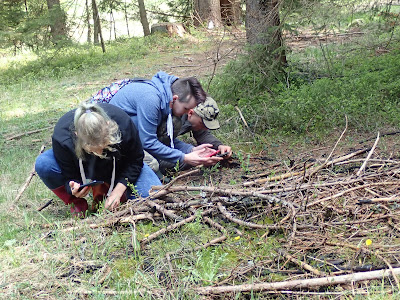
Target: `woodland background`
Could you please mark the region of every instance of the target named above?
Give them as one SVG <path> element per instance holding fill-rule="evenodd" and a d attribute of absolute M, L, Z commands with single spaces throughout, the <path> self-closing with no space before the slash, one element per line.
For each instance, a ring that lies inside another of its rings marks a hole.
<path fill-rule="evenodd" d="M 399 284 L 397 275 L 346 281 L 340 284 L 322 282 L 327 276 L 370 275 L 372 271 L 388 269 L 394 274 L 399 271 L 399 162 L 400 68 L 399 1 L 338 0 L 198 1 L 113 1 L 3 0 L 0 4 L 0 203 L 0 297 L 7 299 L 76 299 L 80 298 L 151 299 L 257 299 L 294 297 L 303 298 L 398 298 Z M 154 198 L 130 204 L 115 213 L 100 210 L 84 220 L 74 220 L 34 174 L 33 163 L 43 147 L 51 147 L 50 135 L 58 118 L 101 88 L 116 80 L 128 77 L 151 77 L 160 69 L 178 76 L 197 76 L 207 91 L 219 104 L 221 129 L 214 134 L 233 148 L 234 156 L 229 163 L 173 178 L 174 184 L 161 190 Z M 153 26 L 165 22 L 182 25 L 186 33 L 156 33 Z M 303 281 L 302 287 L 290 284 L 295 280 L 321 279 L 314 287 Z"/>

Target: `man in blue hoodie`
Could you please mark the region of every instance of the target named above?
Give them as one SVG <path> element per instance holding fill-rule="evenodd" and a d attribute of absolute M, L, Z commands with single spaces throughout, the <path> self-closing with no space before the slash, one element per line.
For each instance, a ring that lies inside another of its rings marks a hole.
<path fill-rule="evenodd" d="M 214 165 L 223 158 L 218 157 L 207 157 L 207 153 L 211 151 L 212 144 L 205 144 L 195 147 L 173 138 L 173 128 L 172 115 L 180 117 L 195 107 L 206 100 L 207 95 L 196 78 L 192 77 L 186 78 L 180 78 L 163 72 L 159 72 L 150 80 L 137 80 L 124 85 L 111 99 L 109 103 L 118 107 L 125 111 L 131 118 L 138 130 L 144 150 L 154 157 L 158 160 L 164 160 L 175 164 L 179 161 L 194 166 L 200 165 L 209 166 Z M 170 139 L 170 145 L 166 146 L 157 139 L 157 128 L 167 116 L 167 132 Z"/>

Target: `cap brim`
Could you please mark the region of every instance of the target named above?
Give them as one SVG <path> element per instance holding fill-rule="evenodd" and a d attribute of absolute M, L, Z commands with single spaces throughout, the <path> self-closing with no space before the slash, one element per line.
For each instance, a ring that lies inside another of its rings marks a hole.
<path fill-rule="evenodd" d="M 220 126 L 219 121 L 215 119 L 215 120 L 210 121 L 203 119 L 203 122 L 206 127 L 211 130 L 212 130 L 220 128 Z"/>

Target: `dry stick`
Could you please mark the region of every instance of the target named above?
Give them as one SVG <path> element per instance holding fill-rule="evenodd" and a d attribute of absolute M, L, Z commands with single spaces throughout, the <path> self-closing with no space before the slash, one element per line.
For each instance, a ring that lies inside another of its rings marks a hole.
<path fill-rule="evenodd" d="M 283 255 L 289 260 L 294 263 L 298 265 L 302 268 L 313 273 L 314 274 L 318 276 L 321 276 L 321 272 L 318 270 L 312 267 L 312 266 L 297 259 L 291 255 L 287 253 L 283 252 Z"/>
<path fill-rule="evenodd" d="M 208 223 L 208 224 L 216 229 L 222 233 L 227 233 L 227 231 L 223 226 L 216 222 L 211 219 L 211 218 L 204 216 L 203 218 L 204 222 Z"/>
<path fill-rule="evenodd" d="M 397 285 L 398 289 L 400 289 L 400 283 L 396 275 L 392 266 L 388 260 L 378 253 L 378 251 L 374 252 L 367 248 L 362 248 L 363 252 L 364 251 L 370 254 L 375 255 L 382 260 L 383 260 L 388 267 L 390 271 L 391 271 Z M 357 251 L 361 250 L 361 248 L 357 247 L 353 245 L 344 243 L 340 243 L 326 242 L 327 245 L 343 247 L 346 247 L 354 250 Z"/>
<path fill-rule="evenodd" d="M 131 223 L 136 221 L 148 219 L 152 220 L 153 214 L 149 213 L 143 213 L 145 214 L 140 214 L 127 217 L 123 218 L 123 217 L 115 219 L 116 218 L 105 220 L 105 222 L 92 224 L 88 224 L 89 229 L 95 229 L 97 228 L 111 226 L 119 222 L 120 223 Z M 75 230 L 82 228 L 84 223 L 80 223 L 80 225 L 76 226 L 70 227 L 60 230 L 62 232 L 67 232 Z"/>
<path fill-rule="evenodd" d="M 225 235 L 223 235 L 210 241 L 205 244 L 198 246 L 194 248 L 194 251 L 197 251 L 202 249 L 206 249 L 208 247 L 221 242 L 227 239 L 227 236 Z"/>
<path fill-rule="evenodd" d="M 235 106 L 235 108 L 238 112 L 241 119 L 248 130 L 252 133 L 252 132 L 247 123 L 241 111 L 238 106 Z"/>
<path fill-rule="evenodd" d="M 369 150 L 370 149 L 362 149 L 344 156 L 340 157 L 320 166 L 312 168 L 308 174 L 307 176 L 310 176 L 323 168 L 331 165 L 336 163 L 344 161 L 350 158 L 361 154 Z M 243 183 L 244 186 L 248 186 L 256 184 L 259 184 L 271 181 L 279 180 L 284 179 L 302 174 L 303 174 L 304 171 L 301 171 L 297 172 L 292 172 L 272 177 L 268 178 L 260 179 Z"/>
<path fill-rule="evenodd" d="M 285 226 L 271 225 L 263 225 L 250 222 L 247 222 L 236 218 L 232 216 L 230 212 L 228 212 L 226 208 L 219 202 L 217 204 L 218 208 L 222 214 L 224 216 L 229 220 L 242 226 L 258 229 L 275 229 L 282 228 Z"/>
<path fill-rule="evenodd" d="M 178 176 L 172 180 L 167 184 L 160 187 L 161 186 L 153 186 L 152 189 L 155 188 L 159 191 L 152 193 L 150 193 L 150 198 L 156 199 L 164 195 L 165 195 L 162 191 L 167 189 L 178 180 L 182 178 L 199 172 L 202 165 L 201 166 L 197 166 L 196 169 L 193 170 L 186 173 L 182 174 Z"/>
<path fill-rule="evenodd" d="M 393 228 L 397 230 L 399 232 L 400 232 L 400 228 L 395 224 L 393 222 L 392 218 L 389 218 L 388 220 L 388 224 Z"/>
<path fill-rule="evenodd" d="M 39 208 L 38 207 L 37 211 L 41 211 L 45 208 L 49 206 L 53 201 L 53 199 L 51 199 L 43 205 Z"/>
<path fill-rule="evenodd" d="M 331 151 L 331 152 L 328 156 L 324 163 L 325 164 L 329 163 L 328 162 L 328 161 L 332 155 L 338 144 L 342 138 L 345 132 L 347 131 L 348 123 L 347 115 L 345 115 L 345 117 L 346 123 L 345 128 L 339 138 Z"/>
<path fill-rule="evenodd" d="M 383 270 L 364 272 L 355 273 L 347 275 L 331 276 L 319 278 L 300 280 L 266 283 L 225 286 L 213 286 L 196 288 L 193 290 L 203 295 L 218 294 L 237 292 L 255 292 L 269 290 L 281 290 L 298 289 L 309 288 L 342 284 L 346 284 L 360 281 L 381 279 L 385 277 L 394 276 L 400 274 L 400 268 L 396 268 L 392 270 Z"/>
<path fill-rule="evenodd" d="M 233 196 L 249 196 L 256 197 L 261 199 L 266 200 L 272 203 L 281 204 L 290 208 L 294 211 L 295 206 L 292 202 L 275 197 L 262 194 L 257 192 L 251 191 L 241 191 L 230 189 L 222 189 L 214 187 L 202 186 L 174 186 L 176 187 L 171 187 L 166 190 L 162 190 L 167 194 L 172 192 L 183 191 L 198 191 L 207 192 L 215 194 L 223 194 Z M 163 186 L 154 186 L 151 188 L 163 188 Z"/>
<path fill-rule="evenodd" d="M 19 191 L 15 199 L 14 200 L 13 204 L 11 205 L 10 209 L 13 209 L 17 203 L 17 202 L 20 198 L 25 190 L 28 186 L 34 175 L 36 174 L 35 169 L 35 163 L 30 173 L 24 184 Z M 40 151 L 39 150 L 39 155 L 44 151 L 45 147 L 45 145 L 42 145 Z"/>
<path fill-rule="evenodd" d="M 357 177 L 361 175 L 361 173 L 365 168 L 367 163 L 375 149 L 378 143 L 379 139 L 379 132 L 378 132 L 376 140 L 373 146 L 369 152 L 364 162 L 356 174 Z"/>
<path fill-rule="evenodd" d="M 144 245 L 155 239 L 162 234 L 180 227 L 187 223 L 189 223 L 194 220 L 197 216 L 198 215 L 193 215 L 177 223 L 168 226 L 157 231 L 145 238 L 141 241 L 141 247 L 143 248 Z M 215 209 L 213 208 L 205 210 L 201 214 L 201 216 L 204 216 L 210 213 Z"/>
<path fill-rule="evenodd" d="M 50 126 L 43 128 L 27 132 L 19 134 L 9 137 L 5 139 L 7 141 L 15 139 L 23 136 L 32 134 L 43 131 L 49 129 L 53 128 L 55 126 Z"/>
<path fill-rule="evenodd" d="M 145 204 L 150 207 L 153 207 L 162 214 L 174 220 L 182 220 L 182 217 L 179 216 L 175 214 L 171 211 L 166 209 L 162 206 L 151 200 L 147 198 L 145 201 Z"/>
<path fill-rule="evenodd" d="M 332 196 L 327 197 L 320 199 L 308 204 L 307 207 L 310 207 L 317 204 L 321 203 L 325 201 L 331 200 L 339 197 L 349 192 L 361 189 L 364 189 L 373 186 L 392 185 L 398 185 L 399 183 L 400 182 L 395 182 L 391 181 L 393 182 L 382 182 L 372 183 L 364 185 L 351 188 L 344 191 L 342 191 Z"/>
<path fill-rule="evenodd" d="M 177 223 L 173 224 L 161 229 L 145 238 L 140 242 L 142 248 L 151 241 L 155 239 L 162 234 L 169 231 L 173 230 L 182 226 L 185 224 L 189 223 L 196 219 L 197 215 L 193 215 Z"/>

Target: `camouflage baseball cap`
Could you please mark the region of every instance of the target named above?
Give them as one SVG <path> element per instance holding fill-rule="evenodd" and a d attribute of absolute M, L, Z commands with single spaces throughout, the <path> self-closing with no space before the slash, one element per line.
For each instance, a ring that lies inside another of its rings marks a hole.
<path fill-rule="evenodd" d="M 219 121 L 216 119 L 219 113 L 219 110 L 216 101 L 210 97 L 207 97 L 205 102 L 203 103 L 198 104 L 194 109 L 195 113 L 200 116 L 203 120 L 204 125 L 209 129 L 218 129 L 220 126 Z"/>

